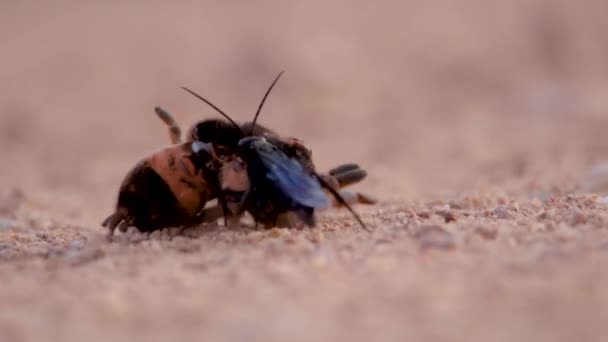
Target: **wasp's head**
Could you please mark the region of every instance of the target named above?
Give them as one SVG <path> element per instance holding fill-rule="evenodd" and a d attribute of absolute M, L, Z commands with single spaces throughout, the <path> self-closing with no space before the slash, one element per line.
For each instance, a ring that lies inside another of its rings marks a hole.
<path fill-rule="evenodd" d="M 239 128 L 224 120 L 220 119 L 210 119 L 201 121 L 192 126 L 189 133 L 189 137 L 194 141 L 199 141 L 207 143 L 212 143 L 232 149 L 236 148 L 239 141 L 243 136 Z"/>

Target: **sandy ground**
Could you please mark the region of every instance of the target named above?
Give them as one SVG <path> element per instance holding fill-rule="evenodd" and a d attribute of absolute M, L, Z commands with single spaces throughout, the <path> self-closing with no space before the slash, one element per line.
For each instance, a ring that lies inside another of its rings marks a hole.
<path fill-rule="evenodd" d="M 604 341 L 608 311 L 608 171 L 589 172 L 608 158 L 608 87 L 607 4 L 603 1 L 518 0 L 495 4 L 480 0 L 415 2 L 411 1 L 258 2 L 225 4 L 218 2 L 108 2 L 104 5 L 64 0 L 46 4 L 6 1 L 0 4 L 0 157 L 0 341 L 162 340 L 251 341 L 399 341 Z M 168 134 L 151 109 L 158 104 L 170 110 L 184 127 L 214 113 L 178 89 L 184 84 L 206 95 L 239 120 L 249 119 L 268 82 L 283 68 L 286 72 L 266 106 L 261 122 L 286 134 L 300 137 L 311 147 L 320 170 L 353 160 L 368 170 L 369 178 L 355 187 L 382 200 L 377 206 L 357 208 L 372 230 L 361 230 L 346 211 L 323 212 L 317 229 L 228 230 L 214 225 L 199 227 L 171 240 L 166 230 L 146 239 L 135 233 L 120 236 L 114 244 L 106 243 L 100 223 L 112 210 L 121 178 L 139 158 L 168 143 Z"/>

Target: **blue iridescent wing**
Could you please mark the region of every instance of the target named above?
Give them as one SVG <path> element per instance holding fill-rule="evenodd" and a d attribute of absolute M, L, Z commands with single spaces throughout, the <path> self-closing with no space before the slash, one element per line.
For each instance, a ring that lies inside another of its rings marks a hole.
<path fill-rule="evenodd" d="M 295 159 L 291 158 L 267 141 L 260 141 L 253 145 L 262 163 L 267 169 L 266 177 L 272 181 L 274 185 L 295 202 L 303 206 L 314 208 L 325 208 L 330 206 L 331 202 L 324 192 L 321 185 L 315 176 L 305 169 L 303 165 Z"/>

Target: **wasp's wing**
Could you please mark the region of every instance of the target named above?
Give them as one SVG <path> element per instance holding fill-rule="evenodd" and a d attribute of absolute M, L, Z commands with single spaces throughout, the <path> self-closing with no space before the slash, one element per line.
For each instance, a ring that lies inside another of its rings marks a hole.
<path fill-rule="evenodd" d="M 303 165 L 295 159 L 291 158 L 271 144 L 256 149 L 261 162 L 267 169 L 266 177 L 273 181 L 276 187 L 294 201 L 301 205 L 312 208 L 325 208 L 331 205 L 330 200 L 324 192 L 321 185 L 315 176 L 305 169 Z"/>

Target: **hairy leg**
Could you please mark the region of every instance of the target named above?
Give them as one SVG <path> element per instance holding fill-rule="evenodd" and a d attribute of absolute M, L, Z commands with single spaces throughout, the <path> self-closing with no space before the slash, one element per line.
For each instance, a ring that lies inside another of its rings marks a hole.
<path fill-rule="evenodd" d="M 172 144 L 177 144 L 182 142 L 181 135 L 181 130 L 179 126 L 172 116 L 164 109 L 160 107 L 155 107 L 155 111 L 158 117 L 168 126 L 169 130 L 170 139 Z"/>

